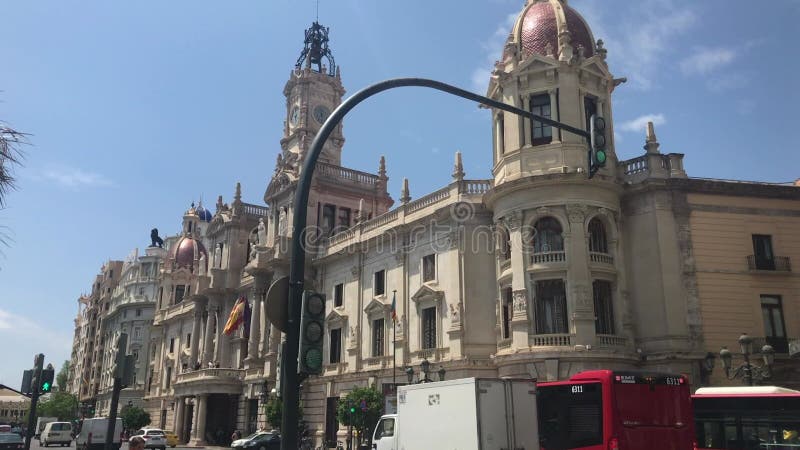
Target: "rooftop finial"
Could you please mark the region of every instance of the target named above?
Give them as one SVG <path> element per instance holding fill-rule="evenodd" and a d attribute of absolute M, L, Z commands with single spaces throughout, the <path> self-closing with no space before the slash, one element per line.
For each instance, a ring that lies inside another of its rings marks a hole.
<path fill-rule="evenodd" d="M 358 212 L 356 219 L 359 223 L 364 221 L 367 217 L 367 214 L 364 208 L 365 208 L 365 202 L 363 198 L 359 199 Z"/>
<path fill-rule="evenodd" d="M 237 181 L 235 191 L 234 201 L 240 202 L 241 200 L 241 183 Z"/>
<path fill-rule="evenodd" d="M 458 181 L 463 180 L 465 174 L 462 161 L 462 156 L 460 151 L 456 151 L 455 156 L 455 160 L 454 167 L 452 175 L 453 179 Z"/>
<path fill-rule="evenodd" d="M 380 159 L 379 165 L 379 169 L 378 174 L 380 178 L 385 179 L 386 177 L 386 165 L 385 156 L 382 155 Z"/>
<path fill-rule="evenodd" d="M 650 154 L 659 153 L 660 144 L 658 143 L 654 129 L 654 124 L 651 120 L 647 125 L 647 129 L 646 142 L 644 149 Z"/>
<path fill-rule="evenodd" d="M 409 182 L 407 178 L 403 178 L 403 186 L 402 188 L 400 201 L 404 204 L 408 203 L 411 200 L 409 188 Z"/>

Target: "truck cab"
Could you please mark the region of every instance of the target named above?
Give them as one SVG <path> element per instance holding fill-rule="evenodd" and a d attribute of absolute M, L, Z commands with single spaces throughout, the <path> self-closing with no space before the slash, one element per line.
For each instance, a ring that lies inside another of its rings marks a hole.
<path fill-rule="evenodd" d="M 374 431 L 372 441 L 372 450 L 394 450 L 397 448 L 395 444 L 395 433 L 397 429 L 397 414 L 388 414 L 381 417 Z"/>

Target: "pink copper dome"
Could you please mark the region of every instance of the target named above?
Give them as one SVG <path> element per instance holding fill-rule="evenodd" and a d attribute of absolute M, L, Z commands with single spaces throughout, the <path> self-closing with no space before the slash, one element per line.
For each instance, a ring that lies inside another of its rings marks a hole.
<path fill-rule="evenodd" d="M 526 9 L 521 20 L 518 39 L 521 44 L 522 57 L 526 58 L 534 54 L 546 56 L 549 45 L 553 55 L 557 57 L 559 50 L 559 23 L 554 3 L 560 3 L 564 13 L 566 28 L 570 33 L 572 47 L 576 52 L 579 46 L 584 47 L 584 56 L 588 58 L 594 55 L 594 44 L 592 32 L 582 17 L 562 0 L 546 0 L 536 2 Z"/>
<path fill-rule="evenodd" d="M 181 267 L 193 267 L 194 259 L 200 259 L 201 255 L 204 255 L 206 265 L 208 260 L 208 255 L 206 250 L 201 242 L 185 235 L 173 247 L 171 256 L 176 266 Z"/>

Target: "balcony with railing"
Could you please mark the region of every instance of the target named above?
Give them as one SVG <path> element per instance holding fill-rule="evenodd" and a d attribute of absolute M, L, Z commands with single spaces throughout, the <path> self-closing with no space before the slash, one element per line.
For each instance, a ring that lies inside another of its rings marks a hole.
<path fill-rule="evenodd" d="M 359 171 L 343 167 L 319 162 L 316 166 L 315 175 L 317 177 L 331 180 L 337 182 L 344 182 L 371 187 L 375 186 L 379 180 L 378 176 L 370 173 Z"/>
<path fill-rule="evenodd" d="M 609 335 L 597 334 L 597 345 L 601 347 L 625 347 L 627 343 L 627 339 L 623 336 Z"/>
<path fill-rule="evenodd" d="M 573 335 L 569 334 L 540 334 L 530 336 L 529 340 L 532 347 L 572 347 Z"/>
<path fill-rule="evenodd" d="M 751 271 L 763 271 L 786 272 L 791 272 L 791 263 L 789 257 L 779 256 L 775 256 L 771 258 L 764 258 L 753 255 L 748 255 L 747 258 L 748 269 Z"/>
<path fill-rule="evenodd" d="M 233 394 L 241 392 L 241 388 L 246 372 L 244 369 L 223 368 L 209 368 L 205 369 L 192 370 L 178 374 L 175 382 L 173 386 L 176 394 L 181 393 L 193 394 L 202 393 L 228 393 Z"/>
<path fill-rule="evenodd" d="M 612 255 L 607 253 L 597 252 L 590 252 L 590 260 L 592 263 L 599 264 L 614 265 L 614 259 Z"/>
<path fill-rule="evenodd" d="M 561 250 L 562 251 L 554 251 L 533 253 L 531 256 L 531 264 L 543 264 L 562 263 L 566 261 L 566 255 L 565 251 Z"/>

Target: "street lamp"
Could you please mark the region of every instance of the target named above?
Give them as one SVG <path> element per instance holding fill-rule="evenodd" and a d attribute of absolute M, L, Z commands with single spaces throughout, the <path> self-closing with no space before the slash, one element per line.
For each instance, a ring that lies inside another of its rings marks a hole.
<path fill-rule="evenodd" d="M 305 278 L 305 266 L 307 246 L 307 214 L 298 212 L 307 211 L 312 180 L 317 161 L 328 138 L 347 113 L 364 100 L 386 90 L 411 86 L 431 88 L 471 100 L 483 105 L 512 113 L 590 139 L 591 135 L 586 131 L 480 95 L 434 80 L 418 78 L 389 79 L 372 85 L 357 92 L 338 106 L 328 117 L 317 133 L 305 158 L 295 190 L 294 207 L 292 230 L 291 256 L 289 280 L 288 317 L 286 335 L 286 346 L 281 358 L 281 367 L 291 367 L 296 364 L 299 352 L 301 307 Z M 299 394 L 300 377 L 296 370 L 286 370 L 282 379 L 284 407 L 282 412 L 283 436 L 281 443 L 281 450 L 298 449 L 297 435 Z"/>
<path fill-rule="evenodd" d="M 767 344 L 762 347 L 761 351 L 763 362 L 761 366 L 752 365 L 750 361 L 750 355 L 752 354 L 753 338 L 744 333 L 739 337 L 738 341 L 741 347 L 744 363 L 734 369 L 732 367 L 733 353 L 724 346 L 720 351 L 720 358 L 722 362 L 726 377 L 731 380 L 738 378 L 743 378 L 747 385 L 753 386 L 755 382 L 759 382 L 771 378 L 771 369 L 774 362 L 774 351 L 773 347 Z"/>

